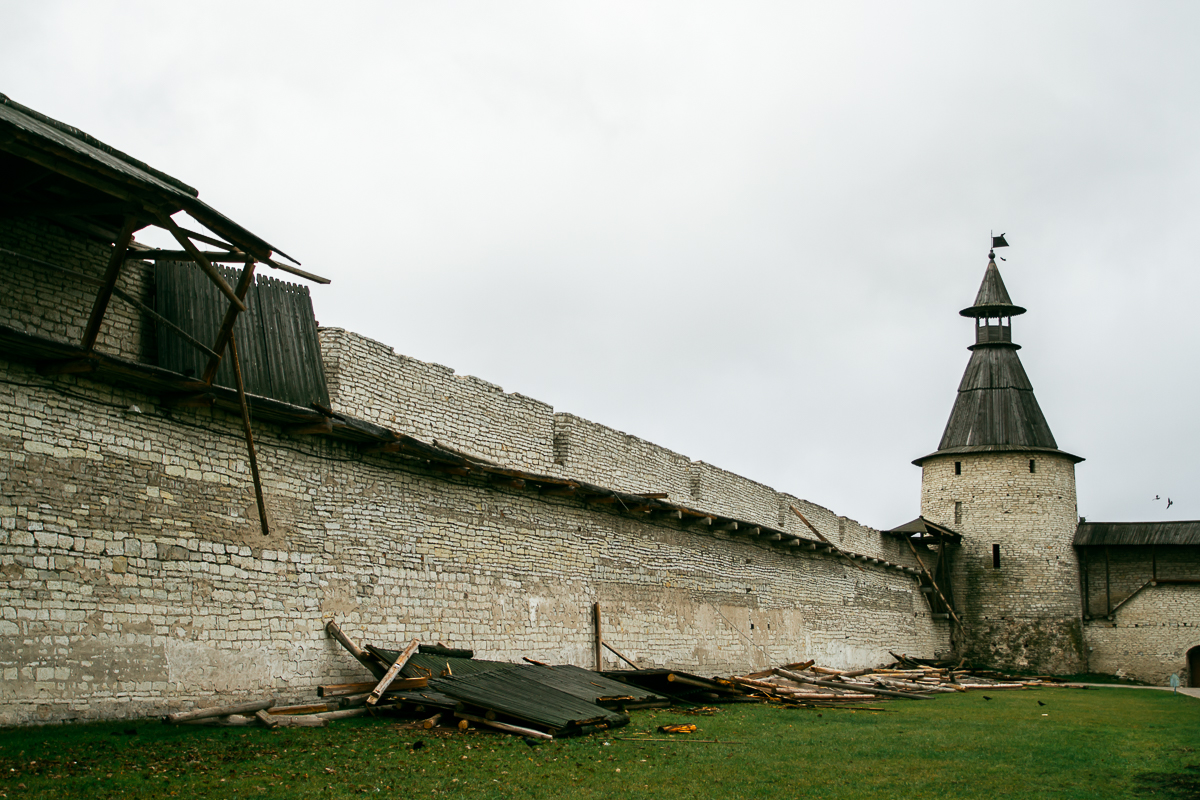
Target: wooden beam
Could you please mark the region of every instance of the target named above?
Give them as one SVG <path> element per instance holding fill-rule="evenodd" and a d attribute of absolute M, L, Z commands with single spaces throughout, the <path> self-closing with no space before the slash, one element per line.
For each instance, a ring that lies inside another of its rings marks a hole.
<path fill-rule="evenodd" d="M 414 638 L 411 642 L 397 658 L 372 691 L 366 701 L 368 705 L 376 705 L 392 682 L 399 674 L 413 654 L 417 652 L 419 645 L 418 639 Z"/>
<path fill-rule="evenodd" d="M 258 466 L 250 419 L 248 403 L 247 403 L 235 339 L 231 332 L 229 342 L 232 358 L 237 391 L 240 405 L 252 476 L 260 519 L 261 531 L 264 536 L 269 536 L 270 532 Z"/>
<path fill-rule="evenodd" d="M 600 604 L 601 603 L 597 602 L 593 604 L 595 644 L 595 670 L 599 672 L 603 669 L 602 655 L 603 651 L 602 620 Z"/>
<path fill-rule="evenodd" d="M 864 568 L 855 562 L 853 558 L 844 552 L 836 545 L 830 541 L 814 527 L 801 512 L 793 505 L 790 509 L 817 537 L 834 551 L 846 558 L 857 568 L 865 572 Z"/>
<path fill-rule="evenodd" d="M 348 652 L 374 675 L 381 679 L 387 670 L 386 666 L 382 664 L 372 655 L 361 648 L 344 633 L 334 620 L 330 620 L 325 627 L 327 633 L 341 644 Z"/>
<path fill-rule="evenodd" d="M 253 282 L 255 261 L 248 256 L 246 263 L 239 277 L 236 293 L 239 302 L 237 306 L 231 304 L 226 313 L 212 349 L 215 354 L 209 361 L 202 376 L 203 381 L 210 384 L 213 382 L 226 346 L 232 336 L 234 324 L 240 311 L 245 309 L 244 300 Z"/>
<path fill-rule="evenodd" d="M 906 540 L 921 569 L 933 588 L 937 593 L 946 607 L 952 619 L 959 625 L 960 632 L 963 626 L 961 619 L 955 614 L 954 610 L 948 600 L 938 587 L 933 575 L 929 572 L 915 547 L 911 541 L 906 538 Z"/>
<path fill-rule="evenodd" d="M 732 532 L 738 530 L 738 523 L 735 521 L 728 521 L 718 525 L 714 525 L 713 528 L 715 530 Z"/>
<path fill-rule="evenodd" d="M 211 394 L 203 393 L 201 394 L 169 395 L 164 395 L 159 399 L 162 405 L 173 408 L 187 408 L 210 407 L 215 403 L 215 397 Z"/>
<path fill-rule="evenodd" d="M 586 498 L 586 502 L 594 504 L 613 504 L 619 501 L 616 495 L 594 495 Z"/>
<path fill-rule="evenodd" d="M 641 667 L 634 661 L 624 655 L 606 642 L 602 642 L 603 646 L 624 661 L 636 669 L 641 669 Z"/>
<path fill-rule="evenodd" d="M 576 495 L 579 491 L 579 486 L 570 485 L 568 486 L 548 486 L 541 489 L 539 494 L 549 496 L 567 496 Z"/>
<path fill-rule="evenodd" d="M 238 296 L 208 259 L 201 252 L 169 215 L 160 211 L 156 215 L 162 227 L 169 231 L 185 250 L 191 254 L 193 258 L 231 303 L 239 312 L 247 310 L 242 298 Z"/>
<path fill-rule="evenodd" d="M 76 374 L 92 372 L 97 368 L 97 362 L 87 358 L 70 359 L 40 362 L 37 366 L 37 371 L 40 375 L 47 376 L 70 374 Z"/>
<path fill-rule="evenodd" d="M 696 519 L 692 520 L 690 524 L 704 527 L 713 526 L 714 518 L 710 516 L 703 516 Z"/>
<path fill-rule="evenodd" d="M 166 250 L 157 248 L 148 250 L 126 249 L 125 260 L 197 262 L 195 258 L 185 250 Z M 246 257 L 245 253 L 229 251 L 198 251 L 210 262 L 231 262 L 244 263 Z"/>
<path fill-rule="evenodd" d="M 291 426 L 286 431 L 292 435 L 304 435 L 331 434 L 333 431 L 333 422 L 331 418 L 326 418 L 323 420 L 312 424 Z"/>
<path fill-rule="evenodd" d="M 94 348 L 95 343 L 122 266 L 124 262 L 122 255 L 132 239 L 137 222 L 136 217 L 131 214 L 126 216 L 108 263 L 101 287 L 93 306 L 81 343 L 84 349 L 90 351 Z"/>

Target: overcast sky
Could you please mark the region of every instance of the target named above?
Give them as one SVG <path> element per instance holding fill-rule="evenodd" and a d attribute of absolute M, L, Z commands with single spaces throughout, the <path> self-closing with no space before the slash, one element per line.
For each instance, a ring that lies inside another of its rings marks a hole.
<path fill-rule="evenodd" d="M 1014 321 L 1014 340 L 1060 448 L 1087 458 L 1077 469 L 1080 513 L 1094 520 L 1200 519 L 1197 226 L 1200 215 L 1200 4 L 1193 2 L 786 3 L 706 2 L 139 3 L 0 0 L 0 91 L 199 187 L 202 198 L 334 282 L 312 288 L 319 322 L 360 332 L 415 358 L 437 362 L 800 496 L 875 527 L 893 527 L 919 513 L 920 470 L 909 461 L 936 449 L 973 341 L 972 323 L 956 313 L 971 303 L 984 273 L 990 230 L 1009 234 L 1001 270 L 1013 300 L 1030 311 Z"/>

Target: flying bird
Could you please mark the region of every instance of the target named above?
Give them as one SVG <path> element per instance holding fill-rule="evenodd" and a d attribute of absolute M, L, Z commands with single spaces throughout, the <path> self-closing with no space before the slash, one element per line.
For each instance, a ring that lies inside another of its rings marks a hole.
<path fill-rule="evenodd" d="M 1173 506 L 1173 500 L 1170 498 L 1168 498 L 1166 507 L 1169 509 L 1172 504 Z"/>
<path fill-rule="evenodd" d="M 1159 500 L 1161 499 L 1159 495 L 1156 494 L 1154 500 Z"/>

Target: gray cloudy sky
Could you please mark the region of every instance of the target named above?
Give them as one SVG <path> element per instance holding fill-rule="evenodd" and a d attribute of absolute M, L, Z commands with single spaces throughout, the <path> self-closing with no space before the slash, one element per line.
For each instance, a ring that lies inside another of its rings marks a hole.
<path fill-rule="evenodd" d="M 0 92 L 78 127 L 200 188 L 201 197 L 334 281 L 313 291 L 318 320 L 384 341 L 402 353 L 449 366 L 817 502 L 872 526 L 891 528 L 919 511 L 919 470 L 908 462 L 936 448 L 969 354 L 971 323 L 956 314 L 973 299 L 983 275 L 990 229 L 1009 234 L 1002 271 L 1014 301 L 1030 310 L 1013 325 L 1023 360 L 1060 447 L 1088 458 L 1078 469 L 1080 514 L 1105 520 L 1200 519 L 1196 220 L 1200 211 L 1200 5 L 1193 2 L 543 2 L 0 2 Z"/>

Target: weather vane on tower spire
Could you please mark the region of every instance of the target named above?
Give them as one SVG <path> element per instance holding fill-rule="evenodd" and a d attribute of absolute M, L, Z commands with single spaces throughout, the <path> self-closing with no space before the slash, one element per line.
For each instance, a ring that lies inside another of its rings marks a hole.
<path fill-rule="evenodd" d="M 991 248 L 989 252 L 989 259 L 993 261 L 996 257 L 994 251 L 996 248 L 1009 246 L 1005 238 L 1005 234 L 1003 233 L 997 236 L 992 231 L 991 236 Z M 1002 260 L 1007 260 L 1002 257 L 999 258 Z"/>

